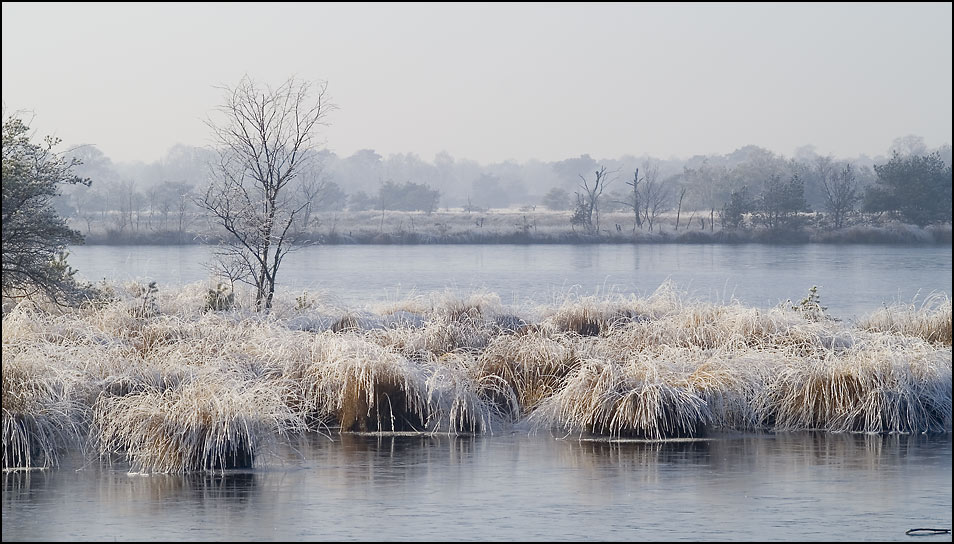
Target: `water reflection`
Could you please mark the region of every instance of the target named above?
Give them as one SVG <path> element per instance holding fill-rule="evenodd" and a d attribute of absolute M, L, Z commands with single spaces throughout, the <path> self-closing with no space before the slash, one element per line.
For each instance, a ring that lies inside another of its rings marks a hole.
<path fill-rule="evenodd" d="M 34 489 L 42 489 L 47 483 L 50 477 L 50 470 L 15 470 L 15 471 L 3 471 L 3 508 L 16 504 L 20 501 L 30 500 L 31 496 L 34 492 Z"/>
<path fill-rule="evenodd" d="M 199 505 L 206 502 L 229 501 L 248 501 L 258 490 L 259 473 L 247 471 L 227 471 L 221 473 L 159 474 L 144 475 L 130 474 L 120 471 L 106 471 L 92 477 L 98 484 L 98 496 L 118 509 L 138 508 L 139 504 L 132 504 L 144 500 L 159 507 L 170 502 L 189 502 Z"/>
<path fill-rule="evenodd" d="M 707 464 L 710 456 L 710 442 L 706 440 L 662 441 L 644 441 L 576 440 L 567 439 L 558 441 L 559 457 L 561 462 L 572 468 L 599 471 L 615 468 L 632 472 L 637 471 L 646 476 L 656 472 L 661 467 L 672 465 L 697 466 Z"/>
<path fill-rule="evenodd" d="M 951 435 L 862 435 L 805 432 L 780 434 L 725 433 L 698 440 L 642 441 L 594 441 L 519 433 L 490 436 L 309 435 L 296 445 L 275 451 L 275 460 L 254 470 L 209 474 L 134 476 L 121 468 L 86 464 L 48 471 L 4 473 L 3 540 L 535 540 L 822 540 L 859 538 L 879 540 L 905 540 L 904 530 L 925 524 L 951 525 Z"/>
<path fill-rule="evenodd" d="M 775 465 L 811 467 L 829 465 L 856 470 L 876 470 L 906 462 L 906 457 L 913 456 L 921 463 L 934 464 L 942 459 L 937 455 L 925 455 L 926 452 L 950 443 L 950 434 L 879 434 L 835 433 L 806 431 L 775 434 L 716 434 L 712 438 L 698 439 L 653 441 L 649 440 L 567 439 L 557 440 L 561 445 L 561 460 L 576 468 L 586 468 L 616 466 L 628 469 L 675 465 L 694 466 L 720 470 L 771 469 Z"/>

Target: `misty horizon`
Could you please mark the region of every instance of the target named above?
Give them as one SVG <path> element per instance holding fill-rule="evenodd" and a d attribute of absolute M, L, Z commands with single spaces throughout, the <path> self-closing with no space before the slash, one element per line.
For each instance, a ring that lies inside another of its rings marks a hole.
<path fill-rule="evenodd" d="M 344 158 L 366 148 L 385 156 L 413 153 L 428 160 L 441 153 L 483 164 L 561 160 L 586 154 L 599 159 L 646 155 L 666 160 L 725 154 L 752 144 L 788 157 L 811 145 L 818 154 L 845 158 L 885 155 L 896 138 L 917 134 L 932 149 L 951 143 L 951 4 L 675 4 L 236 4 L 223 11 L 221 4 L 59 4 L 53 9 L 37 4 L 3 3 L 3 91 L 5 112 L 32 111 L 36 134 L 59 136 L 67 148 L 90 142 L 115 162 L 155 162 L 177 143 L 201 148 L 211 142 L 205 120 L 221 99 L 220 86 L 233 84 L 245 75 L 275 86 L 290 76 L 327 81 L 331 99 L 339 106 L 322 133 L 326 149 Z M 42 17 L 43 25 L 25 24 Z"/>

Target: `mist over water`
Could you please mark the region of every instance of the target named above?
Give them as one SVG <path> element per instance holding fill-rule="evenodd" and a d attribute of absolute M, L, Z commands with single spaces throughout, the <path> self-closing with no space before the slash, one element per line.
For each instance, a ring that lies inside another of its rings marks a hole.
<path fill-rule="evenodd" d="M 814 284 L 830 314 L 846 319 L 874 312 L 886 304 L 902 303 L 920 305 L 932 292 L 951 294 L 952 251 L 950 246 L 909 247 L 889 245 L 731 245 L 649 244 L 645 245 L 347 245 L 307 247 L 289 254 L 279 272 L 278 287 L 294 291 L 308 290 L 351 308 L 401 300 L 410 296 L 448 289 L 464 294 L 481 289 L 497 293 L 504 304 L 516 306 L 558 305 L 569 296 L 632 294 L 648 296 L 669 278 L 693 297 L 726 304 L 737 298 L 743 305 L 769 308 L 785 300 L 800 301 Z M 211 247 L 205 246 L 79 246 L 71 248 L 70 262 L 86 280 L 157 281 L 160 289 L 198 282 L 210 282 Z"/>

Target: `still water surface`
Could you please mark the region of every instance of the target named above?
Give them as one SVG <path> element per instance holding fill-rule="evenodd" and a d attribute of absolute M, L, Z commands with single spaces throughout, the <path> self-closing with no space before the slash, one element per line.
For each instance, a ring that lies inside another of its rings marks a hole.
<path fill-rule="evenodd" d="M 222 475 L 130 476 L 123 467 L 84 466 L 79 458 L 67 458 L 58 470 L 4 474 L 2 527 L 4 540 L 498 540 L 712 540 L 753 541 L 908 540 L 905 530 L 918 527 L 951 527 L 952 435 L 857 435 L 808 432 L 779 434 L 719 434 L 705 440 L 653 442 L 591 442 L 518 432 L 476 437 L 338 436 L 310 436 L 294 450 L 282 447 L 264 468 Z M 951 541 L 950 535 L 917 538 L 923 542 Z"/>
<path fill-rule="evenodd" d="M 721 303 L 737 299 L 747 306 L 770 307 L 786 300 L 800 301 L 817 284 L 822 302 L 834 316 L 851 319 L 893 303 L 918 304 L 933 292 L 952 294 L 952 246 L 840 245 L 815 244 L 786 246 L 753 244 L 729 245 L 651 244 L 645 245 L 348 245 L 308 247 L 289 254 L 278 275 L 281 287 L 323 293 L 337 302 L 352 307 L 404 299 L 408 296 L 448 289 L 461 293 L 485 290 L 497 293 L 503 303 L 511 306 L 559 304 L 569 295 L 635 294 L 646 297 L 668 279 L 694 297 Z M 210 247 L 204 246 L 79 246 L 71 248 L 70 263 L 87 280 L 156 280 L 161 288 L 209 280 Z"/>

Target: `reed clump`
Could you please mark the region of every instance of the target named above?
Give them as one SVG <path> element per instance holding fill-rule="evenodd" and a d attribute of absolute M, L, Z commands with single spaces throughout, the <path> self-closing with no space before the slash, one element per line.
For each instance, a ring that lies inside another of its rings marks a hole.
<path fill-rule="evenodd" d="M 547 315 L 542 324 L 556 332 L 571 333 L 581 336 L 598 336 L 606 333 L 615 326 L 619 326 L 630 322 L 640 314 L 626 302 L 618 301 L 599 300 L 594 297 L 584 297 L 577 300 L 569 299 Z"/>
<path fill-rule="evenodd" d="M 276 438 L 302 432 L 305 424 L 287 405 L 280 389 L 271 384 L 243 382 L 203 375 L 182 385 L 162 391 L 151 389 L 124 396 L 102 396 L 93 408 L 93 435 L 101 456 L 120 454 L 128 460 L 132 471 L 150 473 L 180 473 L 198 471 L 218 471 L 240 468 L 251 468 L 258 457 Z"/>
<path fill-rule="evenodd" d="M 320 298 L 278 294 L 271 314 L 255 313 L 253 296 L 237 290 L 230 308 L 208 309 L 206 285 L 169 289 L 114 287 L 110 301 L 67 311 L 22 303 L 3 314 L 3 425 L 4 469 L 52 466 L 63 448 L 78 448 L 128 462 L 134 470 L 148 472 L 217 471 L 258 464 L 270 447 L 306 431 L 348 432 L 488 433 L 514 425 L 606 436 L 656 439 L 703 434 L 714 428 L 780 431 L 819 429 L 835 432 L 884 433 L 949 432 L 951 427 L 951 306 L 949 297 L 932 297 L 929 305 L 888 307 L 853 324 L 799 312 L 787 303 L 768 309 L 695 301 L 668 282 L 647 297 L 569 297 L 562 303 L 533 310 L 505 308 L 495 294 L 420 296 L 376 310 L 343 309 Z"/>
<path fill-rule="evenodd" d="M 408 357 L 414 358 L 425 352 L 438 357 L 461 350 L 479 351 L 485 348 L 493 338 L 509 331 L 500 325 L 503 315 L 509 315 L 501 312 L 499 297 L 482 293 L 475 294 L 461 300 L 445 293 L 431 301 L 430 305 L 422 309 L 420 301 L 415 309 L 422 313 L 423 319 L 421 327 L 394 327 L 373 331 L 369 337 L 381 345 L 394 349 Z"/>
<path fill-rule="evenodd" d="M 535 427 L 562 428 L 571 432 L 608 435 L 612 437 L 634 437 L 654 439 L 685 436 L 697 436 L 704 433 L 713 419 L 707 403 L 689 388 L 672 384 L 651 369 L 632 365 L 623 365 L 610 361 L 591 359 L 583 362 L 580 368 L 569 377 L 564 388 L 542 402 L 540 406 L 530 417 Z"/>
<path fill-rule="evenodd" d="M 944 293 L 930 296 L 919 308 L 912 305 L 897 305 L 890 307 L 886 307 L 864 318 L 858 325 L 865 330 L 889 332 L 905 336 L 917 336 L 929 342 L 948 346 L 952 346 L 952 300 Z"/>
<path fill-rule="evenodd" d="M 397 350 L 385 347 L 357 333 L 338 334 L 324 333 L 316 336 L 312 342 L 308 359 L 290 372 L 302 385 L 305 412 L 313 420 L 331 426 L 337 426 L 341 432 L 484 432 L 500 419 L 491 400 L 493 385 L 472 378 L 472 362 L 464 355 L 447 354 L 441 359 L 424 350 L 409 357 Z"/>
<path fill-rule="evenodd" d="M 541 401 L 564 387 L 567 375 L 579 367 L 580 361 L 577 355 L 575 343 L 565 335 L 553 334 L 538 330 L 532 330 L 519 335 L 504 335 L 494 338 L 478 356 L 478 376 L 483 377 L 494 377 L 503 381 L 515 395 L 519 411 L 513 414 L 514 419 L 520 419 L 534 410 Z M 508 396 L 502 404 L 509 404 Z"/>
<path fill-rule="evenodd" d="M 951 428 L 951 355 L 949 350 L 938 350 L 918 338 L 899 339 L 888 335 L 871 334 L 858 340 L 853 348 L 838 354 L 832 351 L 807 360 L 791 356 L 778 367 L 754 402 L 763 424 L 777 431 L 816 429 L 837 432 L 898 433 L 911 432 L 943 432 Z"/>
<path fill-rule="evenodd" d="M 2 370 L 2 422 L 3 469 L 29 468 L 44 468 L 54 466 L 58 463 L 58 453 L 64 449 L 83 445 L 83 431 L 87 416 L 83 406 L 73 398 L 72 390 L 73 379 L 62 369 L 50 364 L 38 352 L 31 350 L 20 350 L 4 344 Z"/>

